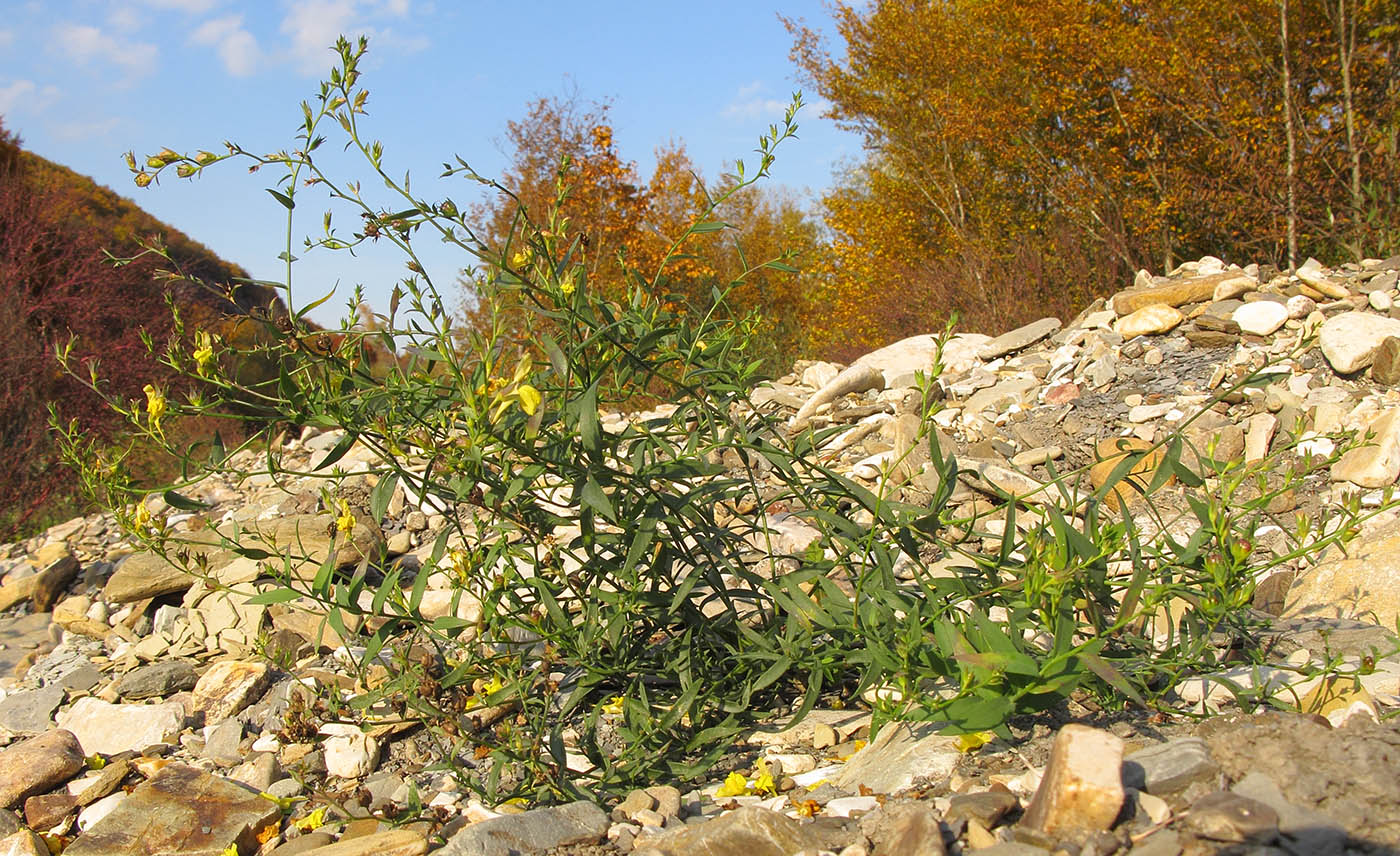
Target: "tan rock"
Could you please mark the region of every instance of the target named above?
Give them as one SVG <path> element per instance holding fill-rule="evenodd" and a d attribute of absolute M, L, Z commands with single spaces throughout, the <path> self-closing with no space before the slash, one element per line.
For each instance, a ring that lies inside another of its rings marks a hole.
<path fill-rule="evenodd" d="M 275 803 L 250 790 L 187 765 L 171 763 L 136 788 L 107 815 L 87 829 L 64 852 L 70 856 L 145 856 L 149 854 L 188 854 L 192 856 L 216 856 L 232 852 L 249 854 L 258 851 L 259 842 L 274 833 L 282 814 Z"/>
<path fill-rule="evenodd" d="M 1260 413 L 1250 416 L 1246 423 L 1246 432 L 1244 453 L 1246 463 L 1258 462 L 1267 456 L 1270 444 L 1278 425 L 1278 418 L 1268 413 Z"/>
<path fill-rule="evenodd" d="M 185 591 L 193 585 L 195 578 L 163 557 L 152 553 L 136 553 L 122 561 L 107 582 L 103 594 L 105 599 L 112 603 L 126 603 Z"/>
<path fill-rule="evenodd" d="M 0 853 L 4 856 L 51 856 L 52 852 L 38 835 L 29 829 L 20 829 L 0 840 Z"/>
<path fill-rule="evenodd" d="M 1109 732 L 1071 723 L 1063 727 L 1056 736 L 1042 780 L 1021 821 L 1023 825 L 1051 835 L 1063 835 L 1110 829 L 1120 810 L 1125 796 L 1122 780 L 1123 741 Z"/>
<path fill-rule="evenodd" d="M 1130 467 L 1121 479 L 1104 498 L 1105 505 L 1117 511 L 1121 504 L 1135 505 L 1154 478 L 1157 469 L 1165 458 L 1163 450 L 1159 448 L 1144 455 Z M 1096 448 L 1096 456 L 1099 460 L 1089 469 L 1090 481 L 1096 491 L 1104 487 L 1117 466 L 1130 454 L 1146 452 L 1154 444 L 1135 437 L 1111 437 L 1100 441 Z M 1167 483 L 1175 481 L 1173 475 Z"/>
<path fill-rule="evenodd" d="M 1238 271 L 1229 271 L 1211 275 L 1175 280 L 1159 286 L 1143 289 L 1129 289 L 1118 293 L 1110 300 L 1110 305 L 1119 316 L 1127 316 L 1147 306 L 1160 305 L 1175 307 L 1187 304 L 1213 300 L 1217 289 L 1223 286 L 1227 289 L 1238 287 L 1247 290 L 1257 287 L 1257 282 L 1251 277 Z"/>
<path fill-rule="evenodd" d="M 1120 318 L 1114 328 L 1125 340 L 1144 335 L 1153 335 L 1168 332 L 1185 321 L 1185 316 L 1178 310 L 1168 305 L 1150 304 Z"/>
<path fill-rule="evenodd" d="M 1394 484 L 1400 473 L 1400 408 L 1393 408 L 1386 411 L 1370 423 L 1365 433 L 1373 436 L 1362 445 L 1350 449 L 1333 465 L 1330 476 L 1333 481 L 1346 481 L 1364 488 L 1379 488 Z"/>
<path fill-rule="evenodd" d="M 1285 597 L 1284 618 L 1356 618 L 1393 628 L 1400 613 L 1400 522 L 1392 522 L 1348 545 L 1348 555 L 1332 550 L 1318 563 L 1301 571 Z"/>
<path fill-rule="evenodd" d="M 194 710 L 204 712 L 206 723 L 212 724 L 235 714 L 258 699 L 270 681 L 271 673 L 267 664 L 262 662 L 230 660 L 216 663 L 199 679 L 193 692 L 195 697 Z"/>
<path fill-rule="evenodd" d="M 30 795 L 46 792 L 73 777 L 85 767 L 85 757 L 80 743 L 71 731 L 56 729 L 10 746 L 0 752 L 0 808 L 12 808 Z"/>
<path fill-rule="evenodd" d="M 427 841 L 421 833 L 411 829 L 394 829 L 342 840 L 336 843 L 303 851 L 303 856 L 418 856 L 427 852 Z"/>
<path fill-rule="evenodd" d="M 1333 316 L 1325 320 L 1318 331 L 1320 347 L 1324 356 L 1335 371 L 1341 374 L 1350 374 L 1369 367 L 1382 343 L 1387 337 L 1400 336 L 1400 319 L 1389 318 L 1368 312 L 1352 311 Z"/>

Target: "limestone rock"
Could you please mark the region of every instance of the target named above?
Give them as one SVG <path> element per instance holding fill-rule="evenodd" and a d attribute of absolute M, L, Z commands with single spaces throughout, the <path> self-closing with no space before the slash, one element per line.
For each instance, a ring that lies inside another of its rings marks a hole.
<path fill-rule="evenodd" d="M 1393 408 L 1378 416 L 1368 427 L 1366 432 L 1375 435 L 1372 439 L 1348 451 L 1333 465 L 1330 475 L 1333 481 L 1347 481 L 1365 488 L 1380 488 L 1393 484 L 1400 475 L 1400 408 Z"/>
<path fill-rule="evenodd" d="M 560 806 L 534 809 L 520 814 L 504 815 L 470 825 L 452 837 L 443 848 L 434 852 L 434 856 L 513 856 L 516 852 L 532 853 L 559 847 L 597 843 L 606 836 L 609 826 L 608 815 L 594 803 L 580 801 Z"/>
<path fill-rule="evenodd" d="M 387 830 L 356 837 L 344 839 L 336 843 L 303 851 L 306 856 L 418 856 L 427 852 L 427 841 L 423 834 L 413 829 L 403 828 Z"/>
<path fill-rule="evenodd" d="M 232 847 L 241 853 L 255 853 L 266 830 L 280 822 L 281 813 L 276 803 L 240 786 L 187 765 L 169 764 L 135 789 L 106 816 L 86 830 L 64 851 L 69 856 L 146 856 L 150 854 L 179 853 L 188 856 L 221 856 Z"/>
<path fill-rule="evenodd" d="M 886 724 L 872 741 L 850 758 L 833 780 L 836 787 L 853 792 L 864 786 L 876 792 L 891 794 L 907 789 L 919 778 L 937 778 L 949 775 L 961 755 L 956 738 L 938 733 L 940 726 L 936 724 L 915 724 L 891 722 Z"/>
<path fill-rule="evenodd" d="M 1283 325 L 1289 316 L 1288 309 L 1284 304 L 1268 300 L 1261 300 L 1247 303 L 1235 310 L 1231 317 L 1243 332 L 1259 336 L 1266 336 L 1273 333 Z"/>
<path fill-rule="evenodd" d="M 163 742 L 179 732 L 184 727 L 185 717 L 184 707 L 178 701 L 153 705 L 133 704 L 112 704 L 93 697 L 86 697 L 79 700 L 58 716 L 58 726 L 71 731 L 81 745 L 84 754 L 114 754 L 129 750 L 138 752 L 153 744 Z"/>
<path fill-rule="evenodd" d="M 1157 305 L 1176 307 L 1191 303 L 1213 300 L 1217 289 L 1233 280 L 1239 280 L 1240 287 L 1247 290 L 1258 284 L 1254 279 L 1241 272 L 1235 271 L 1178 280 L 1146 289 L 1131 289 L 1120 292 L 1111 299 L 1110 304 L 1119 317 L 1130 315 L 1148 306 Z"/>
<path fill-rule="evenodd" d="M 1317 564 L 1302 571 L 1287 595 L 1283 618 L 1363 618 L 1386 627 L 1393 627 L 1400 612 L 1400 523 L 1392 523 L 1348 546 L 1347 556 L 1334 552 Z"/>
<path fill-rule="evenodd" d="M 1324 322 L 1319 331 L 1319 342 L 1323 355 L 1334 370 L 1340 374 L 1350 374 L 1369 367 L 1382 343 L 1388 337 L 1400 336 L 1400 320 L 1365 312 L 1355 311 L 1332 316 Z"/>
<path fill-rule="evenodd" d="M 108 602 L 121 604 L 184 591 L 194 584 L 194 578 L 161 556 L 151 553 L 136 553 L 124 560 L 107 582 L 102 595 Z"/>
<path fill-rule="evenodd" d="M 784 856 L 819 847 L 820 843 L 800 822 L 777 812 L 755 806 L 747 806 L 701 824 L 681 827 L 648 839 L 646 846 L 666 856 L 730 856 L 737 853 L 746 856 Z"/>
<path fill-rule="evenodd" d="M 237 713 L 259 698 L 271 681 L 271 671 L 265 662 L 232 660 L 218 662 L 202 675 L 194 688 L 195 710 L 204 712 L 207 723 L 212 723 Z"/>
<path fill-rule="evenodd" d="M 1063 726 L 1056 736 L 1041 783 L 1025 812 L 1020 824 L 1051 835 L 1062 835 L 1110 829 L 1120 810 L 1125 796 L 1122 781 L 1123 741 L 1109 732 L 1075 724 Z"/>
<path fill-rule="evenodd" d="M 11 808 L 30 795 L 47 791 L 71 778 L 85 767 L 84 751 L 74 733 L 58 728 L 0 751 L 0 807 Z"/>
<path fill-rule="evenodd" d="M 363 776 L 373 771 L 378 762 L 380 748 L 377 740 L 354 725 L 343 723 L 329 723 L 321 727 L 320 733 L 328 737 L 323 746 L 327 771 L 332 775 L 348 779 Z"/>
<path fill-rule="evenodd" d="M 1178 310 L 1169 305 L 1157 304 L 1149 304 L 1119 319 L 1115 326 L 1115 331 L 1126 340 L 1145 335 L 1154 335 L 1168 332 L 1185 321 L 1185 316 Z"/>
<path fill-rule="evenodd" d="M 989 360 L 1022 350 L 1057 332 L 1061 326 L 1060 319 L 1047 317 L 1003 334 L 982 345 L 976 354 L 981 360 Z"/>

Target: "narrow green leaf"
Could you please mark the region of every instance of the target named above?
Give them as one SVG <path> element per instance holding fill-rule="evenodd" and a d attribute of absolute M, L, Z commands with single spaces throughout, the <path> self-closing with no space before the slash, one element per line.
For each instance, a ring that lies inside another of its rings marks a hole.
<path fill-rule="evenodd" d="M 294 209 L 295 202 L 289 196 L 271 188 L 267 188 L 267 192 L 275 198 L 285 207 L 289 210 Z"/>
<path fill-rule="evenodd" d="M 381 476 L 371 493 L 370 502 L 370 510 L 373 520 L 377 522 L 382 521 L 384 517 L 398 483 L 399 477 L 397 473 L 393 473 L 386 476 Z"/>
<path fill-rule="evenodd" d="M 299 598 L 301 593 L 289 588 L 275 588 L 249 597 L 246 602 L 255 605 L 266 605 L 284 603 Z"/>
<path fill-rule="evenodd" d="M 347 430 L 333 448 L 312 468 L 313 472 L 322 470 L 332 465 L 338 461 L 348 452 L 355 442 L 357 435 Z"/>
<path fill-rule="evenodd" d="M 166 490 L 163 495 L 164 501 L 171 507 L 186 511 L 199 511 L 206 510 L 214 506 L 184 496 L 172 490 Z"/>

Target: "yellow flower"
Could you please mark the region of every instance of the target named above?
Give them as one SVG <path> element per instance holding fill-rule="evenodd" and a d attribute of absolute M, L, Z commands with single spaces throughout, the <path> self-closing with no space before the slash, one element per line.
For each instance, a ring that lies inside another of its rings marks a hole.
<path fill-rule="evenodd" d="M 353 514 L 346 500 L 342 499 L 338 501 L 340 513 L 336 521 L 336 527 L 338 532 L 347 535 L 353 531 L 356 522 Z"/>
<path fill-rule="evenodd" d="M 748 793 L 748 785 L 747 780 L 743 774 L 736 772 L 731 772 L 726 778 L 724 782 L 715 793 L 715 797 L 719 798 L 737 796 L 743 795 Z"/>
<path fill-rule="evenodd" d="M 151 384 L 146 384 L 143 389 L 147 398 L 147 412 L 149 421 L 153 429 L 159 431 L 161 420 L 166 410 L 166 399 L 161 390 Z"/>
<path fill-rule="evenodd" d="M 318 808 L 306 816 L 293 822 L 296 827 L 303 831 L 312 831 L 325 824 L 326 808 L 323 806 Z"/>
<path fill-rule="evenodd" d="M 561 293 L 566 296 L 572 295 L 575 290 L 575 275 L 571 274 L 563 279 L 560 284 Z"/>
<path fill-rule="evenodd" d="M 517 389 L 518 401 L 520 406 L 527 416 L 533 416 L 542 401 L 541 393 L 534 387 L 528 384 L 523 384 Z"/>
<path fill-rule="evenodd" d="M 955 744 L 961 753 L 970 753 L 995 739 L 995 734 L 988 731 L 965 734 L 958 737 Z"/>
<path fill-rule="evenodd" d="M 197 371 L 200 376 L 205 376 L 208 367 L 214 357 L 212 336 L 207 331 L 199 331 L 196 335 L 196 348 L 193 355 L 197 365 Z"/>
<path fill-rule="evenodd" d="M 768 772 L 764 772 L 755 779 L 753 785 L 753 789 L 756 793 L 764 795 L 775 795 L 777 791 L 773 776 Z"/>
<path fill-rule="evenodd" d="M 512 267 L 517 268 L 525 267 L 531 261 L 531 257 L 529 253 L 525 251 L 517 251 L 512 258 Z"/>
<path fill-rule="evenodd" d="M 145 530 L 151 522 L 152 517 L 144 502 L 139 502 L 136 507 L 132 517 L 132 524 L 135 530 L 139 532 Z"/>
<path fill-rule="evenodd" d="M 602 712 L 606 714 L 619 715 L 623 713 L 624 705 L 624 696 L 615 696 L 608 702 L 603 704 L 600 708 Z"/>

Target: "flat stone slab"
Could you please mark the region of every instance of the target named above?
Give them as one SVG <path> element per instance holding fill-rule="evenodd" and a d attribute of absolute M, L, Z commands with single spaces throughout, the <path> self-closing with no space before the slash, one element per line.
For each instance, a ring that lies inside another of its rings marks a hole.
<path fill-rule="evenodd" d="M 50 685 L 39 689 L 16 692 L 0 701 L 0 727 L 12 732 L 24 734 L 38 734 L 49 730 L 52 726 L 52 714 L 64 700 L 66 692 L 62 686 Z"/>
<path fill-rule="evenodd" d="M 917 778 L 939 778 L 950 774 L 963 753 L 958 749 L 957 738 L 938 733 L 945 723 L 908 724 L 891 722 L 885 725 L 874 739 L 849 759 L 833 782 L 837 788 L 855 793 L 862 785 L 877 793 L 892 794 L 910 788 Z"/>
<path fill-rule="evenodd" d="M 516 853 L 530 853 L 566 846 L 597 843 L 606 836 L 610 823 L 608 815 L 593 802 L 580 801 L 561 806 L 535 809 L 519 814 L 501 816 L 473 824 L 452 837 L 443 848 L 435 852 L 435 856 L 512 856 Z"/>
<path fill-rule="evenodd" d="M 0 754 L 0 809 L 13 807 L 27 796 L 48 791 L 71 778 L 85 767 L 85 759 L 81 748 L 73 733 L 63 730 L 54 730 L 6 748 Z"/>
<path fill-rule="evenodd" d="M 131 704 L 112 704 L 93 697 L 87 697 L 79 700 L 59 717 L 59 726 L 72 732 L 81 744 L 85 754 L 114 754 L 129 750 L 140 751 L 177 734 L 184 727 L 185 713 L 182 703 L 174 702 L 153 705 Z"/>
<path fill-rule="evenodd" d="M 280 822 L 281 812 L 275 803 L 246 788 L 184 764 L 170 764 L 132 791 L 116 808 L 82 834 L 64 851 L 67 856 L 155 856 L 162 854 L 190 856 L 220 856 L 235 847 L 238 853 L 254 853 L 258 850 L 260 833 Z"/>

